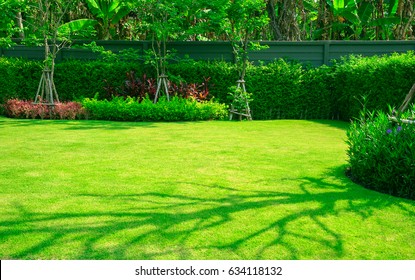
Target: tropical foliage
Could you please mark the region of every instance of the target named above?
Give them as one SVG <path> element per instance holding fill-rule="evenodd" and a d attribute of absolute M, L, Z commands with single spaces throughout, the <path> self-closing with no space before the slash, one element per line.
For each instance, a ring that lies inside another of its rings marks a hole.
<path fill-rule="evenodd" d="M 96 20 L 94 27 L 96 31 L 93 39 L 109 39 L 152 40 L 153 36 L 163 37 L 170 40 L 228 40 L 227 35 L 232 28 L 237 27 L 238 22 L 258 20 L 267 24 L 256 24 L 252 34 L 254 39 L 291 41 L 310 40 L 374 40 L 413 39 L 415 34 L 414 23 L 415 14 L 414 9 L 415 0 L 302 0 L 298 1 L 286 0 L 251 0 L 247 1 L 231 0 L 178 0 L 174 1 L 154 0 L 85 0 L 81 1 L 62 0 L 54 2 L 68 7 L 68 12 L 63 19 L 64 23 L 80 19 Z M 30 40 L 38 31 L 35 21 L 39 13 L 33 8 L 40 0 L 0 0 L 0 27 L 1 43 L 8 45 L 11 38 Z"/>
<path fill-rule="evenodd" d="M 414 5 L 415 1 L 411 0 L 303 0 L 299 1 L 281 0 L 267 0 L 267 6 L 268 14 L 271 20 L 270 27 L 271 34 L 268 33 L 272 39 L 294 41 L 315 39 L 316 40 L 378 40 L 401 39 L 409 39 L 414 37 L 413 22 L 414 24 Z"/>

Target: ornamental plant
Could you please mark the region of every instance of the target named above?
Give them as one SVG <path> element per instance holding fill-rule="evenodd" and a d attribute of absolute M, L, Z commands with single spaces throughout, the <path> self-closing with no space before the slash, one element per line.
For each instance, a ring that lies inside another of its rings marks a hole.
<path fill-rule="evenodd" d="M 6 116 L 13 118 L 29 118 L 33 119 L 38 118 L 44 119 L 49 112 L 49 110 L 47 106 L 41 103 L 35 104 L 31 101 L 15 99 L 9 99 L 4 106 L 6 112 Z"/>
<path fill-rule="evenodd" d="M 54 118 L 59 119 L 69 119 L 67 120 L 81 119 L 85 117 L 85 109 L 83 108 L 81 103 L 77 102 L 58 102 L 60 103 L 56 103 L 52 111 Z"/>
<path fill-rule="evenodd" d="M 57 103 L 52 107 L 46 105 L 41 103 L 42 102 L 34 104 L 33 101 L 27 100 L 11 99 L 6 102 L 4 106 L 6 116 L 13 118 L 40 119 L 67 119 L 71 120 L 76 119 L 81 119 L 85 117 L 85 111 L 81 104 L 77 102 L 61 102 Z"/>
<path fill-rule="evenodd" d="M 126 73 L 126 78 L 122 86 L 118 87 L 113 85 L 106 80 L 103 80 L 106 84 L 104 88 L 106 92 L 103 97 L 108 100 L 110 100 L 115 97 L 129 98 L 128 97 L 136 98 L 138 102 L 142 102 L 146 98 L 154 99 L 156 94 L 158 85 L 156 79 L 149 77 L 145 74 L 138 78 L 134 71 L 130 71 Z M 209 82 L 210 78 L 204 78 L 203 83 L 187 83 L 181 80 L 177 83 L 168 80 L 169 96 L 176 96 L 187 99 L 190 98 L 200 102 L 209 100 L 211 98 L 209 94 Z"/>
<path fill-rule="evenodd" d="M 349 164 L 348 174 L 351 179 L 367 188 L 400 197 L 415 199 L 415 125 L 402 122 L 391 122 L 387 114 L 380 112 L 375 112 L 361 113 L 360 118 L 354 121 L 347 132 L 347 137 Z"/>

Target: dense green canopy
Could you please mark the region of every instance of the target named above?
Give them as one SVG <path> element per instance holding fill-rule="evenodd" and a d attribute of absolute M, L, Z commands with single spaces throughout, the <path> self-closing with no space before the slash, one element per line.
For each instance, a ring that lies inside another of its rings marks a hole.
<path fill-rule="evenodd" d="M 79 19 L 95 19 L 94 31 L 77 35 L 94 39 L 103 39 L 152 40 L 154 36 L 167 36 L 169 40 L 188 40 L 192 41 L 221 40 L 228 40 L 229 30 L 237 31 L 241 21 L 251 21 L 255 19 L 265 19 L 265 24 L 255 24 L 251 39 L 292 41 L 309 40 L 374 40 L 413 39 L 415 34 L 414 29 L 414 8 L 415 0 L 260 0 L 179 0 L 172 1 L 158 0 L 85 0 L 81 1 L 65 0 L 51 1 L 69 7 L 62 21 L 67 22 Z M 40 36 L 41 30 L 38 25 L 39 11 L 32 7 L 39 7 L 38 3 L 46 0 L 0 0 L 0 43 L 7 44 L 13 38 L 19 38 L 28 41 Z"/>

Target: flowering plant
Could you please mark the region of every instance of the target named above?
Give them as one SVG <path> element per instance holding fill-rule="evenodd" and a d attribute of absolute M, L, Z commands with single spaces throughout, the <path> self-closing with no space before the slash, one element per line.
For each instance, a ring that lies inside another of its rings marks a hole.
<path fill-rule="evenodd" d="M 397 196 L 415 199 L 415 125 L 401 122 L 396 123 L 389 120 L 388 115 L 382 112 L 373 112 L 366 114 L 362 114 L 361 118 L 354 121 L 347 132 L 347 137 L 349 164 L 348 174 L 352 179 L 368 188 Z"/>

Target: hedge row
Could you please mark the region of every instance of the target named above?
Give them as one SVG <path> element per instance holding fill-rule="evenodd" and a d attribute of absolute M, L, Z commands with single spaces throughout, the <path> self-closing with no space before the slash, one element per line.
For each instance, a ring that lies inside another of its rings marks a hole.
<path fill-rule="evenodd" d="M 363 57 L 352 56 L 337 62 L 333 68 L 334 83 L 332 88 L 333 96 L 337 98 L 332 106 L 336 109 L 341 119 L 347 119 L 359 117 L 359 111 L 362 110 L 362 103 L 365 98 L 365 107 L 367 111 L 380 110 L 384 112 L 388 112 L 388 103 L 393 107 L 399 107 L 412 86 L 415 82 L 415 57 L 414 52 L 409 52 L 405 54 L 395 54 L 390 56 L 361 58 Z"/>
<path fill-rule="evenodd" d="M 371 110 L 379 109 L 385 111 L 388 105 L 399 106 L 414 82 L 415 70 L 415 59 L 413 51 L 406 54 L 365 58 L 352 56 L 336 62 L 330 67 L 309 68 L 300 64 L 278 60 L 269 64 L 249 67 L 245 78 L 247 90 L 253 94 L 252 110 L 254 119 L 276 119 L 283 118 L 306 119 L 340 119 L 347 120 L 357 116 L 362 107 L 362 99 L 366 97 L 366 109 Z M 139 62 L 120 62 L 112 63 L 101 61 L 80 61 L 73 60 L 60 63 L 56 66 L 55 83 L 62 101 L 79 100 L 96 96 L 105 96 L 105 87 L 109 85 L 114 87 L 121 86 L 126 78 L 126 73 L 134 70 L 137 76 L 145 74 L 154 77 L 155 73 L 149 66 Z M 210 77 L 210 93 L 214 96 L 216 101 L 228 103 L 227 94 L 230 86 L 235 85 L 238 76 L 233 64 L 217 61 L 200 62 L 188 61 L 169 65 L 169 76 L 172 80 L 196 83 L 202 83 L 206 77 Z M 20 59 L 0 58 L 0 104 L 11 98 L 32 99 L 36 92 L 41 73 L 41 62 Z"/>

